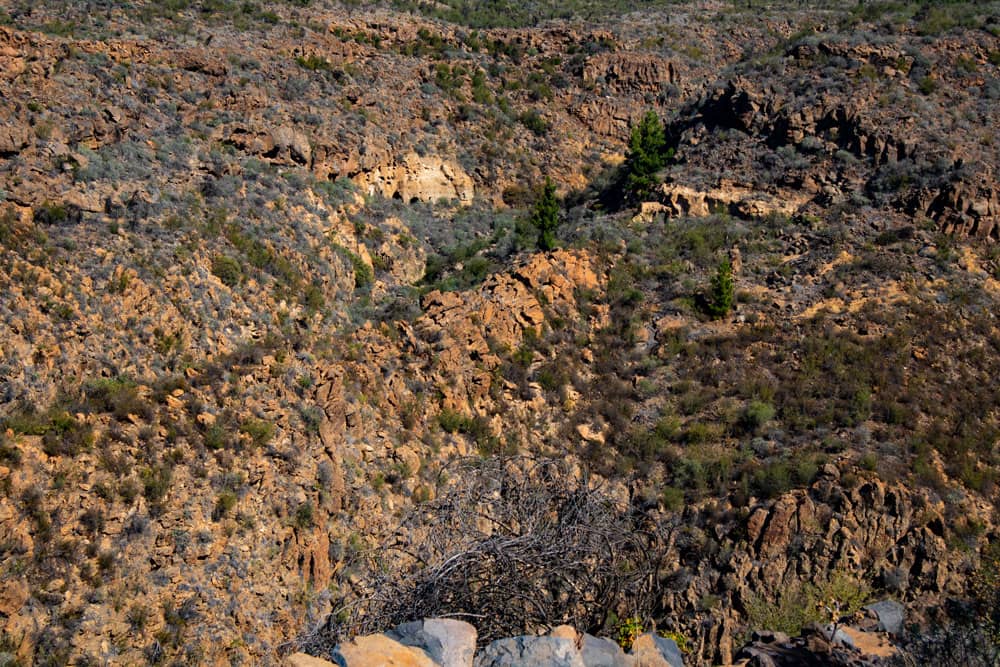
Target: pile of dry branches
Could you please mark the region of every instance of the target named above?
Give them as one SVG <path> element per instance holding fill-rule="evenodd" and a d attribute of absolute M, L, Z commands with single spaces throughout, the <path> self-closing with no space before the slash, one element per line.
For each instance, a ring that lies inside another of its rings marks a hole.
<path fill-rule="evenodd" d="M 400 623 L 427 617 L 456 617 L 476 625 L 482 643 L 526 632 L 538 632 L 565 623 L 593 632 L 605 626 L 610 614 L 651 615 L 662 568 L 661 529 L 631 507 L 621 507 L 601 488 L 576 477 L 560 462 L 519 459 L 461 460 L 444 471 L 443 479 L 452 480 L 434 501 L 419 505 L 401 521 L 391 542 L 359 555 L 341 571 L 361 577 L 362 589 L 304 642 L 306 647 L 322 650 L 347 637 L 387 630 Z"/>

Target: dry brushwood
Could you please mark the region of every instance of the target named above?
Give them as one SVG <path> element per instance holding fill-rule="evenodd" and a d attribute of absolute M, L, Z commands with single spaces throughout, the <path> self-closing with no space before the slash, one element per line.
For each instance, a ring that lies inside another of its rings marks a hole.
<path fill-rule="evenodd" d="M 363 588 L 302 643 L 304 647 L 320 652 L 351 636 L 384 631 L 404 622 L 427 617 L 455 617 L 474 623 L 482 643 L 526 632 L 538 632 L 565 623 L 590 632 L 603 628 L 612 612 L 651 615 L 663 564 L 658 541 L 663 532 L 633 508 L 621 507 L 602 489 L 576 479 L 561 462 L 518 459 L 462 460 L 445 472 L 453 482 L 436 500 L 416 507 L 396 529 L 395 545 L 363 553 L 341 572 L 362 572 Z"/>

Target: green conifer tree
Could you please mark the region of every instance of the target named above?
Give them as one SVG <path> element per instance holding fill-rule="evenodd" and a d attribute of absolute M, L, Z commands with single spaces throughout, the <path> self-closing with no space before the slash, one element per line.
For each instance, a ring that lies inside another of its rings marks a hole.
<path fill-rule="evenodd" d="M 666 165 L 667 153 L 667 141 L 663 124 L 656 113 L 650 109 L 643 117 L 639 123 L 632 128 L 629 144 L 629 151 L 626 164 L 628 169 L 627 184 L 628 192 L 633 196 L 641 198 L 647 195 L 655 184 L 655 175 Z"/>
<path fill-rule="evenodd" d="M 546 178 L 541 197 L 535 203 L 530 221 L 539 231 L 538 247 L 545 251 L 551 250 L 556 247 L 555 231 L 559 224 L 559 205 L 555 193 L 556 187 L 549 177 Z"/>
<path fill-rule="evenodd" d="M 727 316 L 731 310 L 734 302 L 734 282 L 731 265 L 728 259 L 724 259 L 719 265 L 716 273 L 711 282 L 711 291 L 707 305 L 708 314 L 717 319 Z"/>

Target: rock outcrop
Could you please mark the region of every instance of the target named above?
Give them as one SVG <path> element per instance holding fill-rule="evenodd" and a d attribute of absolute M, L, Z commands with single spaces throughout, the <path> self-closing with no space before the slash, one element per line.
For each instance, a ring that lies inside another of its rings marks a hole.
<path fill-rule="evenodd" d="M 441 200 L 449 201 L 454 200 L 463 205 L 471 204 L 475 193 L 473 181 L 457 161 L 428 156 L 422 157 L 415 153 L 408 153 L 399 161 L 378 164 L 369 168 L 362 166 L 357 174 L 349 175 L 366 194 L 399 199 L 408 202 L 418 201 L 435 203 Z"/>
<path fill-rule="evenodd" d="M 591 57 L 583 66 L 582 76 L 585 83 L 593 84 L 600 81 L 605 84 L 612 90 L 620 92 L 627 91 L 660 93 L 665 86 L 679 84 L 679 76 L 673 63 L 661 57 L 629 53 L 606 53 Z"/>

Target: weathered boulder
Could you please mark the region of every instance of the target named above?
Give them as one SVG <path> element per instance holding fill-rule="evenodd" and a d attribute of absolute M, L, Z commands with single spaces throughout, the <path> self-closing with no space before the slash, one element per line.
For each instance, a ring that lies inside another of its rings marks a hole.
<path fill-rule="evenodd" d="M 0 126 L 0 155 L 12 155 L 17 153 L 29 145 L 32 139 L 30 128 L 26 125 L 9 125 L 5 124 Z"/>
<path fill-rule="evenodd" d="M 903 630 L 904 614 L 905 610 L 901 603 L 891 600 L 883 600 L 867 606 L 865 609 L 875 614 L 878 620 L 880 629 L 893 635 L 897 635 Z"/>
<path fill-rule="evenodd" d="M 285 657 L 282 662 L 283 667 L 335 667 L 334 664 L 326 660 L 303 653 L 295 653 Z"/>
<path fill-rule="evenodd" d="M 332 655 L 334 662 L 341 667 L 439 667 L 425 652 L 420 649 L 404 645 L 384 635 L 370 635 L 356 638 L 350 642 L 337 646 Z"/>
<path fill-rule="evenodd" d="M 442 667 L 472 667 L 475 655 L 477 632 L 475 628 L 468 623 L 453 619 L 426 619 L 403 624 L 385 634 L 403 645 L 421 649 Z"/>
<path fill-rule="evenodd" d="M 580 649 L 584 664 L 588 667 L 628 667 L 635 664 L 635 657 L 626 655 L 617 643 L 608 639 L 595 637 L 584 633 Z"/>
<path fill-rule="evenodd" d="M 493 641 L 476 656 L 475 667 L 586 667 L 583 659 L 573 642 L 563 638 L 522 636 Z"/>
<path fill-rule="evenodd" d="M 662 637 L 654 633 L 645 633 L 635 640 L 630 653 L 635 659 L 635 667 L 683 667 L 683 656 L 677 644 L 671 639 Z"/>

